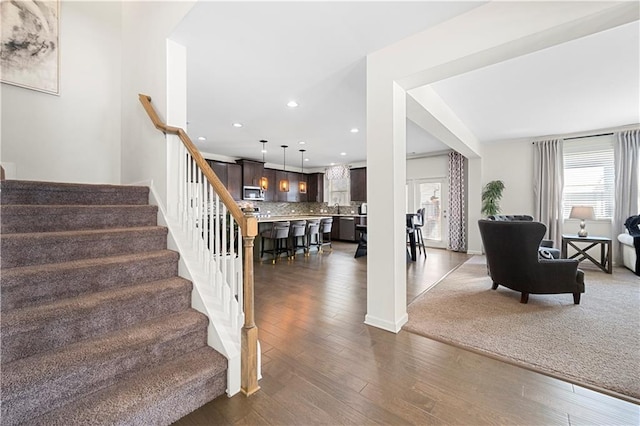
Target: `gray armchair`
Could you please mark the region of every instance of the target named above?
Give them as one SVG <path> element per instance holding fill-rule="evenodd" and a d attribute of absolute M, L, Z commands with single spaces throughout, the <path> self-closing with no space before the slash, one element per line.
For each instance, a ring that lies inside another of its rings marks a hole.
<path fill-rule="evenodd" d="M 583 270 L 578 269 L 578 259 L 539 259 L 538 254 L 540 243 L 546 231 L 546 226 L 540 222 L 520 221 L 506 221 L 478 220 L 479 228 L 486 256 L 489 273 L 493 281 L 494 291 L 500 285 L 521 292 L 521 303 L 527 303 L 529 294 L 552 294 L 573 293 L 574 304 L 579 304 L 581 295 L 585 291 Z"/>

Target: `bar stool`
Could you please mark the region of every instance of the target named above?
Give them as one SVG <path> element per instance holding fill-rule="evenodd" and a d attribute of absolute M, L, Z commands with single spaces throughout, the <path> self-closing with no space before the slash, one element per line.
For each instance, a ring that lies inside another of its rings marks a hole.
<path fill-rule="evenodd" d="M 320 227 L 319 234 L 320 244 L 319 251 L 322 251 L 322 247 L 327 244 L 332 250 L 331 239 L 331 235 L 333 218 L 323 218 L 320 222 Z"/>
<path fill-rule="evenodd" d="M 425 223 L 425 208 L 421 208 L 417 210 L 417 214 L 416 219 L 413 225 L 416 232 L 416 243 L 418 247 L 420 253 L 424 253 L 426 257 L 426 249 L 423 238 L 422 229 Z"/>
<path fill-rule="evenodd" d="M 306 252 L 306 220 L 296 220 L 290 222 L 289 235 L 288 241 L 290 254 L 289 255 L 290 259 L 295 259 L 295 256 L 297 249 L 303 248 L 303 253 Z M 301 239 L 302 239 L 301 244 L 299 244 Z"/>
<path fill-rule="evenodd" d="M 318 251 L 320 251 L 321 243 L 319 231 L 320 227 L 320 219 L 308 219 L 307 222 L 305 236 L 306 234 L 306 256 L 310 256 L 310 246 L 316 246 Z"/>
<path fill-rule="evenodd" d="M 273 222 L 271 228 L 260 233 L 262 238 L 261 251 L 261 260 L 265 252 L 273 255 L 273 264 L 275 264 L 280 253 L 288 253 L 288 245 L 287 243 L 289 235 L 290 221 L 281 221 L 279 222 Z M 271 244 L 272 248 L 268 249 L 265 249 L 265 244 L 266 240 L 271 240 Z"/>

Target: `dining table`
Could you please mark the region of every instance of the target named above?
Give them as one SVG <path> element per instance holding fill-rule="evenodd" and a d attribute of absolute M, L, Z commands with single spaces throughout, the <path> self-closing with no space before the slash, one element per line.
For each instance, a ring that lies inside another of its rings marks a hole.
<path fill-rule="evenodd" d="M 416 234 L 414 223 L 415 217 L 418 213 L 407 213 L 406 220 L 406 233 L 408 237 L 409 243 L 407 247 L 407 261 L 416 261 L 417 257 Z M 367 225 L 356 225 L 356 231 L 360 232 L 361 236 L 355 253 L 354 258 L 356 258 L 367 255 Z"/>

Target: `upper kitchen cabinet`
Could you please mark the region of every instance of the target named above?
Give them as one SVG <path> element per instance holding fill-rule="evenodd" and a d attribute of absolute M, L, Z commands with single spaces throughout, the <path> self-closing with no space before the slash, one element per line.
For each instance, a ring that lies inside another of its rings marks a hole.
<path fill-rule="evenodd" d="M 242 167 L 237 164 L 233 164 L 229 163 L 227 167 L 227 188 L 234 200 L 242 200 Z"/>
<path fill-rule="evenodd" d="M 238 160 L 238 162 L 242 168 L 242 186 L 252 186 L 256 187 L 260 185 L 260 179 L 264 173 L 264 164 L 260 162 L 249 160 Z"/>
<path fill-rule="evenodd" d="M 350 179 L 351 201 L 367 201 L 366 168 L 355 168 L 350 170 Z"/>
<path fill-rule="evenodd" d="M 307 202 L 324 202 L 324 173 L 313 173 L 305 176 L 307 180 Z"/>
<path fill-rule="evenodd" d="M 208 163 L 216 175 L 225 186 L 227 186 L 227 167 L 228 163 L 221 162 L 209 160 L 207 160 Z"/>
<path fill-rule="evenodd" d="M 274 183 L 275 197 L 274 201 L 279 202 L 285 202 L 289 201 L 288 196 L 289 192 L 284 192 L 280 191 L 280 182 L 284 179 L 288 179 L 288 174 L 286 171 L 276 170 L 275 173 L 275 179 Z"/>
<path fill-rule="evenodd" d="M 227 189 L 235 201 L 236 200 L 241 200 L 242 192 L 242 167 L 238 164 L 228 163 L 210 160 L 207 161 L 216 175 Z"/>
<path fill-rule="evenodd" d="M 268 186 L 264 193 L 265 201 L 270 202 L 276 202 L 277 200 L 278 183 L 276 180 L 276 170 L 270 169 L 265 168 L 263 174 L 267 179 Z"/>
<path fill-rule="evenodd" d="M 304 175 L 300 173 L 294 172 L 288 172 L 289 181 L 291 186 L 288 195 L 288 202 L 303 202 L 307 201 L 307 193 L 300 193 L 299 188 L 299 184 L 302 179 L 306 179 Z"/>

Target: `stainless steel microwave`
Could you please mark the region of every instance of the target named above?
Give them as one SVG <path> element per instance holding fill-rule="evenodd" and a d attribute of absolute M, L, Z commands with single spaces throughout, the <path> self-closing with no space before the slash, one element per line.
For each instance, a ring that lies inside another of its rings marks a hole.
<path fill-rule="evenodd" d="M 264 192 L 260 187 L 248 186 L 244 186 L 243 189 L 243 200 L 264 200 Z"/>

